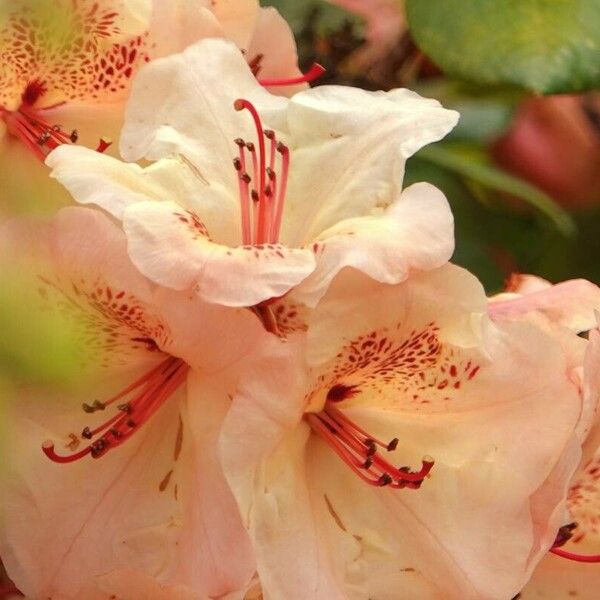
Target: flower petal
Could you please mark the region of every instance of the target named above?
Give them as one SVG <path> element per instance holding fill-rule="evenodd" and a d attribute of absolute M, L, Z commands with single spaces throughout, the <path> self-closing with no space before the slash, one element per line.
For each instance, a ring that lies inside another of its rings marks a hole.
<path fill-rule="evenodd" d="M 149 200 L 171 200 L 180 199 L 184 201 L 192 196 L 195 183 L 194 175 L 185 164 L 176 158 L 163 160 L 144 168 L 136 164 L 129 164 L 81 146 L 64 145 L 51 152 L 46 160 L 46 164 L 53 169 L 51 176 L 55 178 L 66 187 L 76 200 L 83 204 L 96 204 L 117 218 L 121 219 L 125 208 L 137 202 Z"/>
<path fill-rule="evenodd" d="M 194 288 L 204 300 L 231 306 L 252 306 L 262 301 L 285 294 L 288 290 L 301 281 L 314 269 L 314 257 L 309 250 L 291 249 L 278 245 L 240 246 L 232 248 L 212 242 L 204 225 L 193 211 L 184 211 L 175 203 L 140 202 L 129 207 L 124 214 L 124 227 L 128 237 L 130 256 L 140 271 L 161 285 L 181 290 Z"/>
<path fill-rule="evenodd" d="M 396 89 L 389 92 L 369 92 L 355 88 L 336 86 L 320 86 L 295 95 L 291 100 L 288 112 L 289 136 L 293 142 L 290 175 L 282 233 L 282 240 L 291 245 L 307 243 L 323 231 L 344 219 L 369 214 L 388 206 L 401 190 L 405 161 L 422 146 L 440 139 L 450 131 L 457 122 L 458 113 L 442 108 L 437 101 L 423 98 L 410 90 Z"/>
<path fill-rule="evenodd" d="M 366 282 L 359 296 L 350 295 L 341 276 L 310 317 L 307 362 L 317 368 L 305 379 L 301 358 L 291 356 L 284 367 L 271 358 L 251 369 L 261 377 L 246 375 L 226 421 L 221 439 L 224 468 L 256 546 L 260 577 L 266 594 L 276 597 L 337 598 L 510 598 L 518 592 L 549 547 L 562 520 L 566 487 L 579 459 L 579 442 L 575 432 L 581 409 L 580 394 L 569 378 L 563 347 L 537 326 L 521 322 L 489 323 L 485 317 L 486 299 L 480 284 L 463 270 L 450 265 L 412 277 L 396 287 Z M 417 466 L 424 454 L 434 455 L 434 468 L 419 490 L 393 490 L 367 486 L 313 433 L 306 442 L 306 425 L 298 422 L 315 390 L 331 381 L 344 383 L 348 380 L 356 393 L 336 405 L 378 439 L 398 438 L 393 462 Z M 435 321 L 440 331 L 421 336 L 421 327 Z M 356 350 L 353 361 L 345 351 L 350 345 Z M 282 352 L 302 351 L 302 347 L 287 346 Z M 530 444 L 532 431 L 539 443 Z M 312 560 L 297 561 L 299 554 Z M 421 372 L 412 368 L 422 362 Z"/>
<path fill-rule="evenodd" d="M 344 220 L 320 234 L 313 244 L 317 262 L 316 270 L 293 291 L 293 298 L 313 307 L 325 292 L 330 282 L 340 270 L 346 267 L 352 267 L 383 283 L 395 284 L 405 279 L 411 272 L 439 267 L 449 260 L 454 249 L 453 218 L 448 204 L 442 192 L 427 183 L 420 183 L 407 188 L 401 195 L 382 215 L 358 217 Z"/>
<path fill-rule="evenodd" d="M 239 137 L 254 140 L 255 130 L 249 117 L 234 110 L 233 103 L 237 98 L 245 98 L 255 103 L 264 111 L 283 112 L 288 100 L 268 94 L 257 82 L 236 46 L 223 40 L 207 39 L 189 47 L 183 53 L 154 61 L 143 69 L 136 78 L 130 98 L 120 144 L 121 153 L 126 161 L 136 161 L 142 158 L 156 160 L 167 156 L 182 155 L 193 164 L 208 184 L 218 183 L 230 191 L 231 195 L 237 198 L 237 176 L 231 162 L 238 152 L 234 140 Z"/>
<path fill-rule="evenodd" d="M 505 318 L 515 318 L 532 313 L 538 313 L 544 316 L 553 323 L 567 327 L 576 332 L 587 331 L 596 325 L 595 311 L 600 310 L 600 288 L 589 281 L 581 279 L 565 281 L 555 285 L 531 276 L 520 276 L 520 285 L 510 292 L 520 295 L 516 296 L 503 294 L 491 300 L 489 310 L 490 314 L 494 319 Z"/>
<path fill-rule="evenodd" d="M 163 575 L 177 555 L 177 535 L 182 525 L 181 510 L 170 489 L 162 492 L 160 488 L 173 463 L 173 453 L 180 421 L 177 399 L 166 404 L 155 417 L 121 447 L 96 460 L 89 458 L 65 465 L 52 463 L 41 451 L 43 440 L 65 436 L 69 429 L 82 427 L 81 401 L 90 401 L 90 390 L 84 385 L 78 393 L 48 392 L 23 394 L 9 399 L 5 417 L 11 421 L 11 430 L 2 437 L 3 453 L 7 457 L 2 470 L 2 530 L 0 534 L 0 551 L 8 571 L 19 589 L 31 597 L 77 596 L 78 590 L 92 578 L 117 568 L 127 567 L 155 576 Z M 127 381 L 113 376 L 102 385 L 98 380 L 94 386 L 94 393 L 113 393 Z"/>
<path fill-rule="evenodd" d="M 0 104 L 12 111 L 19 106 L 22 94 L 33 81 L 40 81 L 45 91 L 33 102 L 38 106 L 49 106 L 64 101 L 85 102 L 90 100 L 115 101 L 126 96 L 131 78 L 145 56 L 144 37 L 150 18 L 151 0 L 106 0 L 100 4 L 92 5 L 88 2 L 47 4 L 32 0 L 21 0 L 4 9 L 4 21 L 0 38 L 0 46 L 6 65 L 0 73 Z M 61 35 L 62 44 L 58 44 L 55 38 L 57 30 Z"/>
<path fill-rule="evenodd" d="M 275 8 L 267 6 L 259 10 L 251 41 L 246 52 L 249 62 L 258 56 L 262 56 L 259 62 L 260 67 L 257 74 L 257 80 L 286 80 L 303 75 L 298 67 L 298 57 L 293 32 L 288 24 Z M 272 93 L 290 96 L 306 88 L 306 84 L 297 84 L 290 86 L 280 86 L 266 87 Z"/>

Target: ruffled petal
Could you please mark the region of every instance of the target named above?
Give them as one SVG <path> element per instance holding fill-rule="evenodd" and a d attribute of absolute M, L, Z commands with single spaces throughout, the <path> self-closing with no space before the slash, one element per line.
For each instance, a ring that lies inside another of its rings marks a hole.
<path fill-rule="evenodd" d="M 114 158 L 80 146 L 63 145 L 51 152 L 46 160 L 46 164 L 53 169 L 51 175 L 67 188 L 77 202 L 84 204 L 96 204 L 117 218 L 121 218 L 126 207 L 141 201 L 180 200 L 183 204 L 192 197 L 197 188 L 194 174 L 185 163 L 176 158 L 163 160 L 144 168 L 132 163 L 125 163 Z"/>
<path fill-rule="evenodd" d="M 314 256 L 310 250 L 290 249 L 277 244 L 230 247 L 212 242 L 206 228 L 193 211 L 182 211 L 178 204 L 170 203 L 140 202 L 128 208 L 124 215 L 124 227 L 129 240 L 129 252 L 134 263 L 146 276 L 162 285 L 176 289 L 193 289 L 206 301 L 232 306 L 252 306 L 264 300 L 281 296 L 307 276 L 314 268 Z"/>
<path fill-rule="evenodd" d="M 315 271 L 293 291 L 294 299 L 313 307 L 326 291 L 329 284 L 339 271 L 346 267 L 352 267 L 383 283 L 395 284 L 405 279 L 412 272 L 439 267 L 449 260 L 454 249 L 453 218 L 448 204 L 442 192 L 425 182 L 410 186 L 382 215 L 358 217 L 344 220 L 320 234 L 311 245 L 318 261 Z"/>
<path fill-rule="evenodd" d="M 519 284 L 511 286 L 511 294 L 503 294 L 492 299 L 489 310 L 491 316 L 496 319 L 501 318 L 515 318 L 532 313 L 539 313 L 556 325 L 562 325 L 576 332 L 587 331 L 596 325 L 596 318 L 595 313 L 600 310 L 600 288 L 589 281 L 581 279 L 565 281 L 554 285 L 539 278 L 531 276 L 521 275 L 519 279 Z"/>
<path fill-rule="evenodd" d="M 408 89 L 398 89 L 387 92 L 369 92 L 354 88 L 335 86 L 320 86 L 295 95 L 291 100 L 288 112 L 289 137 L 293 141 L 289 184 L 281 240 L 292 245 L 307 243 L 323 231 L 344 219 L 371 214 L 390 205 L 401 189 L 406 159 L 424 145 L 439 140 L 453 128 L 458 119 L 458 113 L 442 108 L 437 101 L 423 98 Z"/>
<path fill-rule="evenodd" d="M 575 430 L 582 406 L 578 390 L 568 377 L 567 361 L 561 345 L 534 324 L 504 321 L 498 326 L 485 319 L 486 299 L 479 282 L 459 268 L 449 266 L 415 275 L 399 286 L 384 286 L 364 279 L 361 295 L 351 295 L 341 276 L 310 317 L 307 356 L 311 371 L 303 383 L 302 357 L 287 358 L 287 367 L 277 365 L 275 358 L 265 359 L 252 369 L 261 377 L 245 376 L 224 426 L 221 440 L 224 468 L 256 546 L 261 581 L 267 595 L 295 598 L 491 598 L 503 600 L 517 594 L 553 541 L 564 515 L 566 488 L 581 454 Z M 363 483 L 323 440 L 301 423 L 302 409 L 319 411 L 314 396 L 327 393 L 335 383 L 353 391 L 348 398 L 335 404 L 353 421 L 380 440 L 399 439 L 387 455 L 393 463 L 417 467 L 425 453 L 434 456 L 434 468 L 418 490 L 383 489 Z M 281 352 L 294 352 L 294 346 L 285 345 Z"/>
<path fill-rule="evenodd" d="M 237 176 L 231 162 L 238 152 L 234 140 L 239 137 L 254 141 L 255 133 L 251 118 L 234 110 L 233 103 L 237 98 L 245 98 L 255 103 L 264 111 L 284 113 L 287 101 L 281 97 L 272 96 L 259 86 L 236 45 L 222 40 L 208 39 L 191 46 L 183 53 L 154 61 L 141 71 L 133 85 L 120 144 L 121 153 L 125 160 L 134 161 L 145 158 L 153 161 L 167 156 L 182 155 L 193 164 L 208 184 L 218 183 L 226 188 L 232 196 L 237 198 Z"/>

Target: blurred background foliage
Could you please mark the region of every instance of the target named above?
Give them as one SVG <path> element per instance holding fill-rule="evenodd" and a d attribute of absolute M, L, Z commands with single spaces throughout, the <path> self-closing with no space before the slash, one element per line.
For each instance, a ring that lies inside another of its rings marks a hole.
<path fill-rule="evenodd" d="M 507 277 L 514 272 L 534 273 L 555 281 L 582 276 L 600 283 L 600 96 L 593 92 L 600 84 L 600 3 L 595 0 L 359 0 L 268 0 L 261 3 L 274 6 L 290 21 L 297 38 L 301 65 L 305 70 L 315 60 L 327 68 L 327 73 L 317 84 L 349 84 L 372 90 L 406 86 L 461 112 L 460 124 L 447 139 L 422 150 L 407 163 L 406 185 L 423 179 L 432 182 L 445 192 L 455 213 L 457 246 L 454 260 L 477 274 L 491 293 L 501 290 Z"/>

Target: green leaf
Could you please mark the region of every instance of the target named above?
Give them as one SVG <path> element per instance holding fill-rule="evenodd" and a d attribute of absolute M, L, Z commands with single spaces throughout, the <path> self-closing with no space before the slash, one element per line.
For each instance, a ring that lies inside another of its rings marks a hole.
<path fill-rule="evenodd" d="M 407 15 L 413 37 L 419 46 L 450 75 L 487 85 L 508 84 L 543 93 L 576 92 L 600 86 L 600 2 L 596 0 L 406 0 Z"/>
<path fill-rule="evenodd" d="M 525 181 L 513 176 L 489 163 L 486 154 L 479 149 L 451 144 L 437 144 L 423 149 L 418 153 L 419 157 L 452 171 L 487 188 L 502 192 L 521 199 L 533 207 L 551 221 L 559 232 L 566 236 L 574 235 L 576 228 L 573 219 L 569 213 L 564 210 L 547 194 Z"/>

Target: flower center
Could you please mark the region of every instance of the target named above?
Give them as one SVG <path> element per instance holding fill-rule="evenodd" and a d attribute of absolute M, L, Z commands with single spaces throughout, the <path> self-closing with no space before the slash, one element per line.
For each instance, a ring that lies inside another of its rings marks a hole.
<path fill-rule="evenodd" d="M 233 160 L 238 176 L 241 218 L 242 240 L 243 245 L 258 245 L 268 243 L 277 243 L 279 239 L 290 163 L 290 149 L 277 139 L 274 131 L 263 129 L 259 114 L 253 104 L 244 99 L 237 99 L 233 105 L 237 111 L 248 110 L 252 117 L 256 129 L 258 150 L 254 143 L 238 138 L 235 141 L 239 149 L 239 156 Z"/>
<path fill-rule="evenodd" d="M 184 381 L 189 369 L 188 365 L 180 359 L 169 357 L 130 385 L 108 400 L 103 402 L 96 400 L 91 404 L 85 403 L 81 406 L 86 413 L 93 413 L 104 410 L 119 401 L 116 413 L 108 419 L 93 429 L 88 426 L 84 427 L 80 435 L 69 434 L 70 442 L 66 445 L 73 453 L 65 455 L 56 454 L 53 441 L 44 441 L 42 448 L 47 457 L 58 463 L 69 463 L 89 455 L 93 458 L 99 458 L 109 450 L 118 447 L 127 440 L 145 423 L 149 420 Z M 83 439 L 89 441 L 85 448 L 77 450 Z"/>
<path fill-rule="evenodd" d="M 396 467 L 382 455 L 380 451 L 393 452 L 398 444 L 398 438 L 394 438 L 386 443 L 372 436 L 354 422 L 334 404 L 349 396 L 343 395 L 342 388 L 349 389 L 351 395 L 354 391 L 344 386 L 334 386 L 328 394 L 324 409 L 317 413 L 306 413 L 305 418 L 311 427 L 350 468 L 357 475 L 368 484 L 376 486 L 387 486 L 397 489 L 407 488 L 418 489 L 433 467 L 435 461 L 427 455 L 422 460 L 422 465 L 420 471 L 413 471 L 407 466 Z"/>
<path fill-rule="evenodd" d="M 43 112 L 60 106 L 64 103 L 60 103 L 42 108 L 34 108 L 35 103 L 46 93 L 47 89 L 43 81 L 36 79 L 27 85 L 21 97 L 21 104 L 17 110 L 11 111 L 0 106 L 0 116 L 5 122 L 10 133 L 22 141 L 27 148 L 38 158 L 43 161 L 48 153 L 60 145 L 67 143 L 76 143 L 79 136 L 76 128 L 68 132 L 64 131 L 61 125 L 49 123 L 43 116 Z M 112 143 L 102 138 L 95 150 L 103 153 Z"/>

